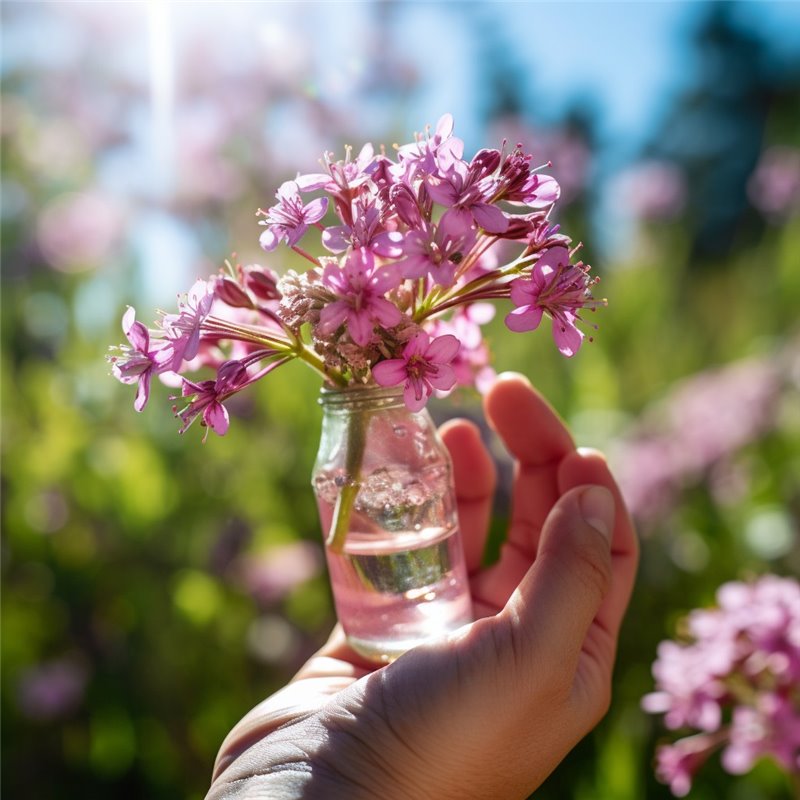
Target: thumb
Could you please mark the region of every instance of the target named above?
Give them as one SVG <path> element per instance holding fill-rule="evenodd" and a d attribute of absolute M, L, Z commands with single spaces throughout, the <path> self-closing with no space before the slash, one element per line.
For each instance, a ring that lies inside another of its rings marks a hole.
<path fill-rule="evenodd" d="M 572 677 L 588 630 L 611 583 L 610 535 L 614 528 L 615 506 L 613 495 L 605 487 L 593 485 L 574 488 L 563 495 L 552 508 L 545 521 L 535 561 L 508 602 L 502 614 L 509 622 L 514 652 L 522 657 L 522 663 L 536 663 L 539 668 L 550 666 L 565 676 Z"/>

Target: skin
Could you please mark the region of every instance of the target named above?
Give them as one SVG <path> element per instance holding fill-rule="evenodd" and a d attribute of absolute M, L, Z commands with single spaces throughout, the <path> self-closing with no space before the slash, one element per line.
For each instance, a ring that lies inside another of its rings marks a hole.
<path fill-rule="evenodd" d="M 576 449 L 568 431 L 550 407 L 521 375 L 502 375 L 485 398 L 485 417 L 517 461 L 511 523 L 499 562 L 485 569 L 481 564 L 495 485 L 494 465 L 474 425 L 461 419 L 446 424 L 440 431 L 453 459 L 460 525 L 465 545 L 476 621 L 447 638 L 415 648 L 390 665 L 376 668 L 350 650 L 338 625 L 326 645 L 313 656 L 286 687 L 257 706 L 236 725 L 221 747 L 207 800 L 317 798 L 328 800 L 456 798 L 523 799 L 539 786 L 577 742 L 600 721 L 610 703 L 611 679 L 619 628 L 630 597 L 638 558 L 636 536 L 617 486 L 601 453 Z"/>

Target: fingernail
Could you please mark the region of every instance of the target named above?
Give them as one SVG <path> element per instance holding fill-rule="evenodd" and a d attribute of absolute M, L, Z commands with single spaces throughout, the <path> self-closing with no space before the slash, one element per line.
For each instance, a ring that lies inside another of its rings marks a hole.
<path fill-rule="evenodd" d="M 609 541 L 613 527 L 615 516 L 615 503 L 612 493 L 603 486 L 590 486 L 583 491 L 579 498 L 579 506 L 581 514 L 586 522 L 601 533 Z"/>

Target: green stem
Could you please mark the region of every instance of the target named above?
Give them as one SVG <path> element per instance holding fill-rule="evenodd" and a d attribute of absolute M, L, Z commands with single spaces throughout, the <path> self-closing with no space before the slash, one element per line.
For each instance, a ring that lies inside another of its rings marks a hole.
<path fill-rule="evenodd" d="M 347 417 L 344 433 L 345 461 L 345 482 L 340 491 L 334 508 L 332 521 L 326 544 L 334 553 L 341 553 L 350 527 L 350 521 L 356 497 L 361 487 L 361 469 L 365 448 L 367 430 L 370 416 L 369 412 L 353 410 Z"/>
<path fill-rule="evenodd" d="M 329 381 L 340 387 L 346 387 L 348 382 L 344 375 L 337 370 L 333 370 L 326 367 L 325 362 L 309 347 L 300 342 L 295 355 L 302 361 L 303 361 Z"/>
<path fill-rule="evenodd" d="M 429 317 L 433 316 L 450 307 L 467 301 L 478 289 L 523 271 L 528 265 L 529 258 L 521 257 L 492 273 L 479 277 L 460 287 L 454 288 L 436 296 L 434 300 L 418 310 L 414 315 L 414 321 L 419 323 Z"/>

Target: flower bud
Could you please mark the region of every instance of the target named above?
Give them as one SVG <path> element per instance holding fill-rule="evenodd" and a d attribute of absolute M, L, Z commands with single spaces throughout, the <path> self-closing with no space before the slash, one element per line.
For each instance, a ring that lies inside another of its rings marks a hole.
<path fill-rule="evenodd" d="M 233 280 L 225 275 L 217 279 L 214 289 L 215 296 L 231 307 L 244 308 L 253 308 L 253 302 L 249 295 Z"/>
<path fill-rule="evenodd" d="M 276 273 L 269 269 L 256 265 L 249 265 L 244 268 L 246 286 L 254 295 L 263 300 L 273 300 L 280 299 L 281 295 L 277 288 L 278 277 Z"/>

